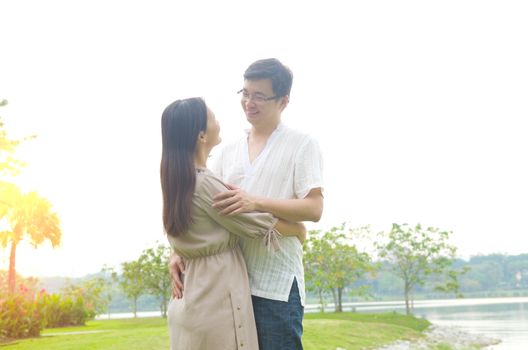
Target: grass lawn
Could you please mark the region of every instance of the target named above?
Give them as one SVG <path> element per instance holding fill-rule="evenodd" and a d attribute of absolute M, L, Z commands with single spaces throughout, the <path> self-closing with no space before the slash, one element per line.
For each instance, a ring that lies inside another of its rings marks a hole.
<path fill-rule="evenodd" d="M 37 349 L 64 350 L 168 350 L 168 331 L 165 318 L 140 318 L 136 319 L 89 321 L 85 327 L 79 327 L 48 329 L 44 330 L 40 338 L 18 340 L 11 343 L 0 345 L 0 350 L 33 350 Z M 422 336 L 421 331 L 427 328 L 429 324 L 426 320 L 417 319 L 394 313 L 377 314 L 344 313 L 338 314 L 330 313 L 318 314 L 305 314 L 303 343 L 305 350 L 334 350 L 338 347 L 348 350 L 363 349 L 384 344 L 399 339 L 410 339 Z"/>
<path fill-rule="evenodd" d="M 304 325 L 303 345 L 305 350 L 334 350 L 339 347 L 348 350 L 364 349 L 375 347 L 392 342 L 398 339 L 414 339 L 422 336 L 421 332 L 425 330 L 430 324 L 428 321 L 395 313 L 371 314 L 366 314 L 345 312 L 346 313 L 327 313 L 305 314 Z"/>

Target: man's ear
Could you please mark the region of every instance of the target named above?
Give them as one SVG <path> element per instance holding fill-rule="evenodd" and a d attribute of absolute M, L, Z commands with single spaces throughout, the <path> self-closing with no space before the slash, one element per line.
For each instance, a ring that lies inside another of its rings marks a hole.
<path fill-rule="evenodd" d="M 282 97 L 281 98 L 280 106 L 281 112 L 286 108 L 289 103 L 289 95 L 286 95 Z"/>

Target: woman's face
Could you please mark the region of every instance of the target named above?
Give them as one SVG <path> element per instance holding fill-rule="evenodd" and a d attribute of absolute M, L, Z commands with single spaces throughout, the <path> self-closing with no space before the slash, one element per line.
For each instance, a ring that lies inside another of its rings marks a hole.
<path fill-rule="evenodd" d="M 211 148 L 219 144 L 221 141 L 220 134 L 219 136 L 220 131 L 220 127 L 219 123 L 216 119 L 214 114 L 208 107 L 207 112 L 207 128 L 205 133 L 205 137 L 206 143 Z"/>

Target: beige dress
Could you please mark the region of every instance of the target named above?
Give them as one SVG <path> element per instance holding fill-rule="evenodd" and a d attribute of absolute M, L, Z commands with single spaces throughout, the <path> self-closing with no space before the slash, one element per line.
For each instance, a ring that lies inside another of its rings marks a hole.
<path fill-rule="evenodd" d="M 225 185 L 208 170 L 197 172 L 196 189 L 193 198 L 193 206 L 191 210 L 192 222 L 188 232 L 176 238 L 167 236 L 174 251 L 185 259 L 186 268 L 185 272 L 183 299 L 172 299 L 168 308 L 168 319 L 171 350 L 258 350 L 258 343 L 246 266 L 238 242 L 240 236 L 262 239 L 263 243 L 276 240 L 276 233 L 273 229 L 277 219 L 266 213 L 247 213 L 229 217 L 219 215 L 217 210 L 212 207 L 213 195 L 226 190 Z"/>

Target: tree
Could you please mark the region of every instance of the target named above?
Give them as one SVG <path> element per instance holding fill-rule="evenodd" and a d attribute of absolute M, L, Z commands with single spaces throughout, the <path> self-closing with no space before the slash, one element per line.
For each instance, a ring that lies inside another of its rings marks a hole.
<path fill-rule="evenodd" d="M 322 237 L 321 231 L 317 230 L 313 230 L 309 232 L 309 238 L 305 243 L 304 264 L 306 283 L 306 288 L 310 291 L 316 292 L 319 298 L 320 307 L 323 313 L 325 310 L 325 300 L 324 293 L 332 288 L 327 277 L 329 269 L 327 256 L 331 255 L 331 248 L 329 243 Z"/>
<path fill-rule="evenodd" d="M 167 308 L 171 293 L 171 288 L 170 277 L 168 269 L 168 260 L 172 249 L 159 243 L 157 247 L 144 250 L 137 262 L 141 265 L 141 271 L 143 271 L 144 284 L 147 290 L 152 294 L 158 297 L 160 302 L 160 310 L 164 318 L 167 314 Z"/>
<path fill-rule="evenodd" d="M 0 177 L 8 174 L 13 175 L 17 173 L 21 163 L 13 158 L 16 148 L 20 141 L 9 138 L 5 129 L 1 117 L 0 118 Z M 13 198 L 14 194 L 17 190 L 15 186 L 0 179 L 0 220 L 5 216 L 9 204 L 8 199 Z M 0 99 L 0 107 L 7 105 L 7 100 L 3 99 Z"/>
<path fill-rule="evenodd" d="M 137 316 L 137 301 L 141 295 L 143 295 L 146 291 L 143 273 L 144 275 L 143 268 L 142 270 L 143 265 L 138 261 L 134 261 L 126 262 L 122 263 L 122 269 L 123 271 L 119 282 L 121 287 L 128 299 L 130 299 L 132 302 L 134 317 L 135 319 Z"/>
<path fill-rule="evenodd" d="M 66 297 L 70 297 L 74 300 L 78 300 L 82 301 L 83 306 L 86 311 L 88 319 L 93 319 L 97 315 L 105 313 L 108 309 L 109 299 L 106 297 L 105 292 L 109 285 L 107 279 L 99 276 L 98 277 L 94 277 L 84 280 L 80 285 L 71 283 L 71 282 L 61 290 L 62 294 Z"/>
<path fill-rule="evenodd" d="M 117 273 L 113 267 L 109 267 L 104 265 L 101 271 L 102 276 L 97 278 L 103 291 L 101 293 L 103 301 L 104 308 L 105 308 L 108 315 L 108 319 L 110 319 L 110 305 L 114 297 L 115 287 L 118 280 Z"/>
<path fill-rule="evenodd" d="M 350 237 L 360 231 L 367 230 L 369 228 L 349 229 L 343 224 L 338 227 L 333 227 L 328 231 L 324 232 L 318 231 L 310 231 L 310 237 L 305 244 L 305 253 L 304 258 L 307 284 L 309 290 L 316 291 L 319 297 L 322 309 L 324 312 L 324 300 L 323 295 L 325 291 L 329 291 L 332 295 L 334 302 L 336 312 L 342 312 L 342 301 L 343 293 L 347 287 L 351 287 L 367 273 L 374 273 L 375 269 L 368 254 L 363 252 L 359 252 L 357 248 L 350 243 Z M 366 292 L 365 286 L 356 286 L 351 289 L 351 293 L 362 295 Z"/>
<path fill-rule="evenodd" d="M 456 247 L 448 243 L 451 232 L 432 227 L 424 228 L 419 224 L 414 226 L 394 224 L 388 233 L 380 232 L 381 240 L 376 243 L 380 257 L 390 263 L 395 274 L 403 280 L 406 309 L 406 314 L 411 314 L 413 309 L 413 291 L 417 285 L 423 286 L 429 276 L 445 274 L 441 280 L 442 284 L 437 285 L 435 289 L 445 292 L 459 292 L 458 276 L 466 272 L 450 270 L 456 253 Z"/>
<path fill-rule="evenodd" d="M 61 235 L 58 217 L 51 210 L 51 206 L 47 200 L 38 196 L 37 192 L 23 193 L 13 184 L 0 179 L 0 245 L 5 248 L 10 242 L 10 258 L 8 276 L 8 292 L 13 293 L 15 289 L 16 276 L 15 263 L 17 245 L 25 236 L 29 236 L 31 242 L 35 247 L 45 240 L 50 240 L 54 247 L 59 244 Z M 0 117 L 0 173 L 2 177 L 6 175 L 17 175 L 24 163 L 14 158 L 15 151 L 20 142 L 35 137 L 33 136 L 19 140 L 10 139 Z M 1 98 L 0 107 L 7 105 L 7 100 Z"/>
<path fill-rule="evenodd" d="M 59 219 L 56 213 L 52 211 L 52 207 L 49 201 L 39 195 L 35 192 L 21 193 L 15 185 L 4 183 L 0 185 L 0 192 L 7 197 L 3 197 L 4 203 L 0 205 L 0 218 L 4 218 L 4 223 L 1 227 L 0 236 L 0 245 L 5 248 L 10 244 L 10 255 L 8 277 L 8 291 L 14 294 L 16 273 L 15 265 L 16 259 L 16 250 L 18 245 L 22 240 L 27 239 L 35 248 L 47 240 L 55 247 L 59 245 L 61 236 L 61 232 Z"/>
<path fill-rule="evenodd" d="M 8 136 L 1 118 L 0 116 L 0 175 L 8 175 L 6 174 L 14 175 L 18 174 L 20 170 L 24 163 L 14 158 L 14 154 L 18 145 L 23 141 L 33 138 L 35 137 L 33 136 L 28 137 L 21 140 L 10 139 Z M 7 105 L 7 100 L 3 99 L 0 99 L 0 107 Z"/>

